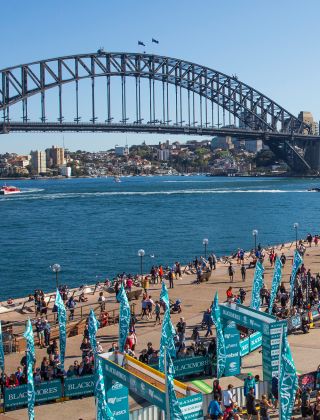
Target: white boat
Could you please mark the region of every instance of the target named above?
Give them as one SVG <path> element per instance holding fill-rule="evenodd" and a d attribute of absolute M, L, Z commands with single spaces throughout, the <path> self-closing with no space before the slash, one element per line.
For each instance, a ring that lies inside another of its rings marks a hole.
<path fill-rule="evenodd" d="M 1 187 L 0 191 L 0 195 L 7 195 L 21 193 L 21 190 L 18 188 L 17 187 L 4 185 L 4 186 Z"/>

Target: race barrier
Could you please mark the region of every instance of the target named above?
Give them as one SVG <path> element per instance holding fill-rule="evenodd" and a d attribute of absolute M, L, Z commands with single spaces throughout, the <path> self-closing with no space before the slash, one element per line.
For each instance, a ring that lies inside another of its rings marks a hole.
<path fill-rule="evenodd" d="M 44 382 L 39 385 L 35 385 L 35 393 L 36 391 L 35 402 L 40 403 L 48 402 L 54 400 L 60 399 L 63 395 L 62 385 L 60 380 L 54 380 L 52 381 Z M 27 385 L 23 385 L 13 388 L 5 388 L 4 395 L 4 403 L 5 409 L 11 408 L 17 408 L 21 406 L 27 405 Z"/>
<path fill-rule="evenodd" d="M 164 412 L 155 406 L 149 406 L 131 412 L 129 418 L 131 420 L 165 420 L 165 416 Z M 255 388 L 256 394 L 255 394 L 257 399 L 260 399 L 263 394 L 269 395 L 270 391 L 270 387 L 268 381 L 261 382 L 257 383 Z M 244 387 L 238 387 L 233 389 L 233 394 L 237 402 L 240 407 L 245 407 L 246 403 L 246 399 L 244 395 Z M 213 398 L 213 394 L 211 393 L 202 396 L 202 408 L 203 416 L 207 415 L 207 409 L 210 403 Z"/>
<path fill-rule="evenodd" d="M 145 399 L 152 404 L 157 406 L 161 410 L 166 410 L 166 384 L 165 375 L 161 372 L 137 360 L 132 357 L 119 352 L 107 352 L 109 353 L 99 354 L 98 356 L 102 365 L 104 374 L 108 383 L 108 378 L 114 379 L 131 391 Z M 202 402 L 203 395 L 196 389 L 191 386 L 178 381 L 175 378 L 173 385 L 178 402 L 184 415 L 184 420 L 199 419 L 203 419 Z"/>

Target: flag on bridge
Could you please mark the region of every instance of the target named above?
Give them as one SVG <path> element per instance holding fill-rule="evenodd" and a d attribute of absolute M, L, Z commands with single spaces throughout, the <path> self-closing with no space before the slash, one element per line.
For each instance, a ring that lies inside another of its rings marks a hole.
<path fill-rule="evenodd" d="M 219 303 L 218 298 L 218 292 L 216 292 L 211 310 L 211 317 L 215 325 L 216 329 L 217 356 L 217 378 L 220 378 L 223 374 L 225 369 L 226 361 L 226 353 L 225 342 L 222 327 L 220 311 Z"/>
<path fill-rule="evenodd" d="M 33 329 L 29 318 L 27 322 L 26 329 L 24 335 L 25 340 L 26 338 L 27 346 L 27 385 L 28 407 L 28 414 L 29 420 L 34 420 L 34 415 L 35 393 L 33 370 L 34 365 L 36 358 L 35 360 L 34 338 Z"/>
<path fill-rule="evenodd" d="M 168 291 L 164 281 L 163 280 L 160 296 L 160 301 L 164 303 L 165 307 L 165 311 L 162 324 L 162 329 L 160 342 L 159 365 L 159 370 L 164 373 L 165 369 L 164 362 L 165 351 L 167 351 L 170 357 L 176 357 L 176 351 L 174 338 L 176 334 L 175 330 L 172 324 L 170 314 L 170 305 Z"/>
<path fill-rule="evenodd" d="M 58 289 L 57 288 L 56 295 L 55 304 L 57 308 L 58 315 L 59 329 L 60 353 L 60 368 L 63 373 L 64 369 L 65 352 L 66 348 L 66 318 L 67 318 L 66 314 L 66 310 L 65 306 Z"/>
<path fill-rule="evenodd" d="M 103 373 L 101 362 L 97 354 L 97 347 L 96 334 L 99 327 L 99 323 L 97 320 L 93 310 L 90 308 L 89 323 L 88 325 L 89 329 L 89 336 L 91 345 L 95 358 L 95 388 L 96 410 L 96 420 L 114 420 L 114 417 L 107 403 Z"/>
<path fill-rule="evenodd" d="M 290 301 L 292 306 L 293 304 L 294 295 L 295 285 L 295 281 L 298 269 L 302 265 L 303 261 L 302 257 L 299 251 L 296 248 L 294 255 L 293 265 L 292 268 L 290 282 Z"/>
<path fill-rule="evenodd" d="M 128 334 L 129 330 L 130 321 L 131 315 L 130 311 L 130 307 L 126 293 L 123 284 L 122 285 L 116 297 L 118 301 L 120 304 L 119 327 L 119 348 L 120 352 L 123 352 Z"/>
<path fill-rule="evenodd" d="M 287 335 L 286 331 L 283 331 L 281 356 L 280 365 L 279 391 L 280 403 L 280 419 L 283 420 L 291 419 L 295 401 L 295 397 L 298 386 L 298 380 L 295 365 L 292 356 L 289 344 L 287 339 Z"/>
<path fill-rule="evenodd" d="M 263 278 L 264 268 L 261 263 L 260 261 L 257 261 L 255 269 L 251 299 L 251 303 L 250 306 L 252 309 L 259 310 L 261 305 L 261 302 L 260 291 L 262 287 L 263 283 Z"/>
<path fill-rule="evenodd" d="M 273 313 L 272 312 L 273 304 L 281 281 L 282 275 L 282 265 L 281 261 L 278 256 L 276 259 L 274 271 L 273 275 L 272 286 L 270 296 L 269 308 L 268 309 L 269 314 Z"/>
<path fill-rule="evenodd" d="M 142 41 L 138 41 L 138 45 L 146 47 L 145 46 L 145 45 Z"/>
<path fill-rule="evenodd" d="M 152 37 L 152 42 L 158 44 L 159 44 L 159 41 L 153 38 Z"/>

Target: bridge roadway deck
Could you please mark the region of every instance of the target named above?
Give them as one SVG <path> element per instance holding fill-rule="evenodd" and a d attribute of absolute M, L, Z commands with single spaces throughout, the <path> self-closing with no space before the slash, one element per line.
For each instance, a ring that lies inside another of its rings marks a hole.
<path fill-rule="evenodd" d="M 38 122 L 28 122 L 10 121 L 10 123 L 0 123 L 0 134 L 5 134 L 11 132 L 121 132 L 171 134 L 189 135 L 226 136 L 232 136 L 241 139 L 262 139 L 267 141 L 269 138 L 275 140 L 287 140 L 293 138 L 296 140 L 320 141 L 320 136 L 291 133 L 256 130 L 241 129 L 236 127 L 232 128 L 220 128 L 214 127 L 177 125 L 159 124 L 140 124 L 128 123 L 124 124 L 118 123 L 90 123 L 80 122 L 82 123 L 66 122 L 61 123 L 53 122 L 48 122 L 44 123 Z"/>
<path fill-rule="evenodd" d="M 208 283 L 190 284 L 195 280 L 195 275 L 184 275 L 181 279 L 176 281 L 174 289 L 169 289 L 169 294 L 171 299 L 181 298 L 183 308 L 183 315 L 187 323 L 187 342 L 191 342 L 191 335 L 193 327 L 201 322 L 203 312 L 211 303 L 216 289 L 219 293 L 220 301 L 224 301 L 226 289 L 230 286 L 227 271 L 227 265 L 220 263 Z M 316 328 L 306 335 L 299 333 L 289 336 L 290 343 L 297 370 L 302 373 L 311 371 L 316 369 L 320 360 L 320 330 Z M 84 399 L 40 406 L 35 408 L 37 418 L 49 420 L 56 420 L 62 413 L 71 420 L 94 420 L 94 398 L 85 398 Z M 154 319 L 139 321 L 136 327 L 138 340 L 136 352 L 137 357 L 146 346 L 147 342 L 151 341 L 156 349 L 160 345 L 161 325 L 155 326 Z M 259 374 L 262 378 L 262 358 L 260 353 L 256 351 L 242 360 L 242 375 L 238 378 L 230 377 L 221 379 L 221 384 L 224 388 L 230 383 L 239 386 L 243 384 L 243 378 L 247 372 L 251 372 L 255 375 Z M 82 336 L 68 338 L 66 368 L 76 359 L 81 360 L 80 344 Z M 99 330 L 98 335 L 104 350 L 108 350 L 111 342 L 117 340 L 118 332 L 118 325 L 105 327 Z M 320 248 L 313 247 L 307 249 L 305 257 L 305 265 L 314 273 L 320 272 Z M 247 270 L 247 279 L 243 283 L 241 279 L 239 267 L 234 260 L 236 272 L 233 287 L 237 291 L 239 287 L 244 287 L 247 292 L 246 303 L 250 302 L 250 296 L 253 274 L 253 270 Z M 13 354 L 6 357 L 6 372 L 14 372 L 24 354 Z M 10 411 L 7 415 L 0 415 L 0 419 L 10 419 L 21 420 L 26 418 L 26 409 Z M 265 281 L 270 288 L 273 271 L 266 260 Z M 284 271 L 283 280 L 288 284 L 291 268 L 291 261 L 287 261 Z M 159 299 L 160 285 L 151 285 L 150 292 L 154 300 Z M 38 365 L 46 354 L 46 349 L 37 349 L 36 353 Z M 138 408 L 145 403 L 137 401 L 130 398 L 130 409 Z M 295 244 L 287 245 L 284 251 L 288 256 L 292 256 Z M 180 314 L 172 314 L 172 320 L 174 325 L 178 322 Z M 211 385 L 213 380 L 209 378 L 205 380 Z M 201 337 L 203 340 L 205 331 L 201 331 Z"/>

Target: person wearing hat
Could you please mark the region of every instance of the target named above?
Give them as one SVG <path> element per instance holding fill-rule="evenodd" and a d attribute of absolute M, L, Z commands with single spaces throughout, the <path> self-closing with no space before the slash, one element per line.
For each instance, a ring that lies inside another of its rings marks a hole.
<path fill-rule="evenodd" d="M 249 371 L 247 378 L 245 378 L 244 383 L 244 394 L 246 398 L 249 393 L 250 389 L 253 388 L 254 390 L 254 396 L 255 394 L 255 380 L 252 373 L 250 372 Z"/>

